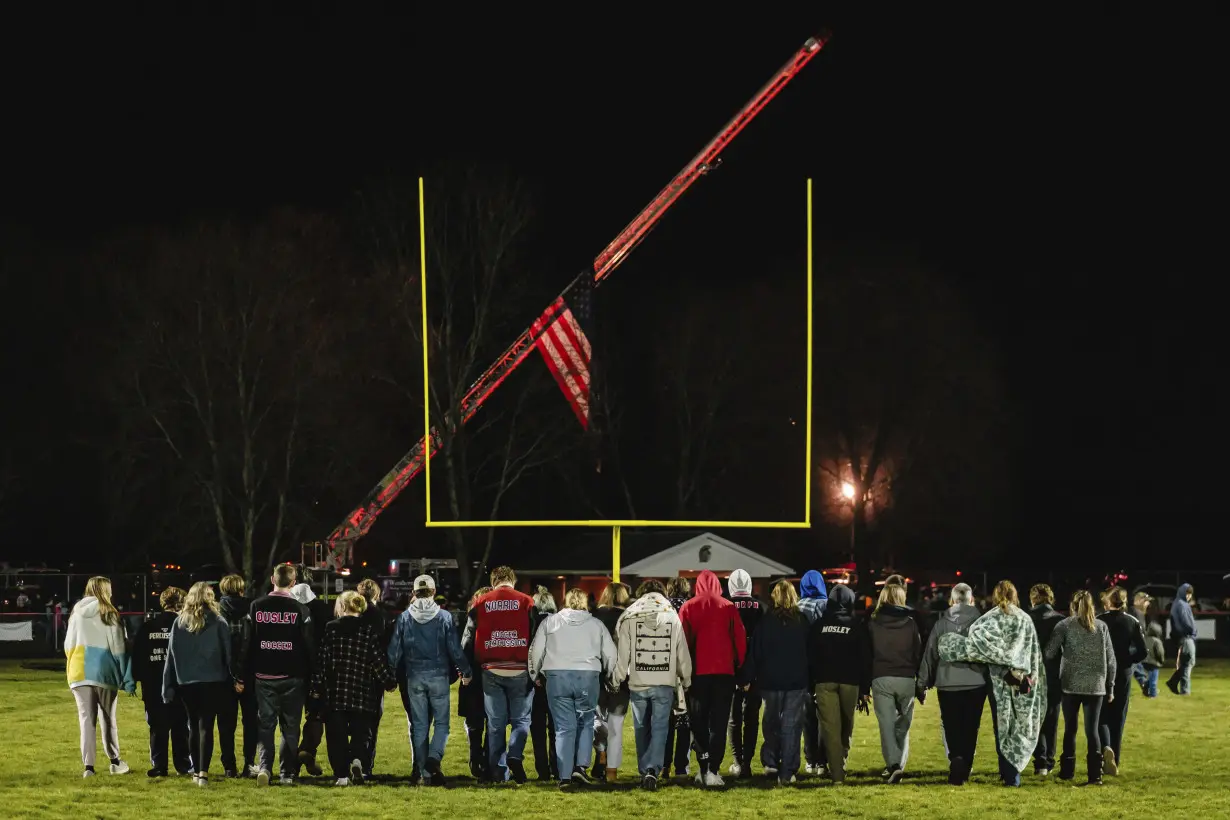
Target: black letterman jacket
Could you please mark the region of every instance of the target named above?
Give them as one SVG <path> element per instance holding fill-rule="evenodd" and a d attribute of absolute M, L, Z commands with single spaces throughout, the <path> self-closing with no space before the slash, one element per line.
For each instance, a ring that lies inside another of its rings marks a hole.
<path fill-rule="evenodd" d="M 288 593 L 276 590 L 268 595 L 252 602 L 248 613 L 247 646 L 245 665 L 246 677 L 269 680 L 294 678 L 310 681 L 317 668 L 316 650 L 313 639 L 313 624 L 309 609 Z"/>

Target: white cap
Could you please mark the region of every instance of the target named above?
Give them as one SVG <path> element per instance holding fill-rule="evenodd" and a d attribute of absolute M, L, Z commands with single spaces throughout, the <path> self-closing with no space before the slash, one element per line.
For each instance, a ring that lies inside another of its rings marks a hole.
<path fill-rule="evenodd" d="M 434 581 L 431 576 L 425 574 L 416 577 L 413 583 L 413 590 L 416 592 L 422 589 L 429 589 L 433 591 L 436 589 Z"/>

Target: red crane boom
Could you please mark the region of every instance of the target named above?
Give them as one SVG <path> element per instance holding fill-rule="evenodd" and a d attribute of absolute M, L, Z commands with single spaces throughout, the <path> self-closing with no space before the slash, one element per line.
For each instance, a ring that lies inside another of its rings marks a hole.
<path fill-rule="evenodd" d="M 620 233 L 593 261 L 595 287 L 614 271 L 659 222 L 669 209 L 695 181 L 721 163 L 720 154 L 734 139 L 825 45 L 830 36 L 826 33 L 808 40 L 722 129 Z M 329 560 L 337 569 L 353 557 L 353 543 L 368 533 L 377 518 L 423 468 L 427 441 L 421 438 L 330 535 L 323 546 L 327 548 Z M 529 355 L 538 337 L 532 329 L 526 329 L 472 385 L 460 402 L 461 424 L 467 422 L 495 390 Z M 430 455 L 434 455 L 440 445 L 439 433 L 433 427 Z"/>

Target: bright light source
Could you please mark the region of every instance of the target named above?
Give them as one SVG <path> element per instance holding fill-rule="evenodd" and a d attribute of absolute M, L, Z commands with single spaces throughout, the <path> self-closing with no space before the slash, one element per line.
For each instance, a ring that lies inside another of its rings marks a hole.
<path fill-rule="evenodd" d="M 855 495 L 855 489 L 853 485 L 847 482 L 843 482 L 841 489 L 842 495 L 849 500 L 853 500 Z"/>

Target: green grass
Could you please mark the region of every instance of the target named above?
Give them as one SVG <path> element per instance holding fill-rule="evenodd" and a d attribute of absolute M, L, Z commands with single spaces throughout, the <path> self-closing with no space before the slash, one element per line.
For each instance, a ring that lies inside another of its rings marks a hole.
<path fill-rule="evenodd" d="M 715 811 L 724 817 L 829 817 L 879 818 L 903 815 L 941 817 L 977 812 L 980 816 L 1032 818 L 1066 815 L 1086 818 L 1165 815 L 1175 811 L 1202 817 L 1230 817 L 1230 742 L 1225 735 L 1230 716 L 1230 663 L 1204 662 L 1196 668 L 1193 697 L 1177 698 L 1164 691 L 1156 701 L 1133 696 L 1124 746 L 1125 767 L 1102 788 L 1083 788 L 1083 738 L 1078 740 L 1078 779 L 1068 783 L 1025 775 L 1020 790 L 998 786 L 989 716 L 985 711 L 973 783 L 961 788 L 947 786 L 935 699 L 916 709 L 908 777 L 898 786 L 881 785 L 877 773 L 883 768 L 874 717 L 857 716 L 848 785 L 840 788 L 810 777 L 795 787 L 769 789 L 761 777 L 721 792 L 705 793 L 690 785 L 671 785 L 649 795 L 628 784 L 579 794 L 562 794 L 551 785 L 476 787 L 463 773 L 466 755 L 460 723 L 455 720 L 445 761 L 445 774 L 458 776 L 447 790 L 408 787 L 409 755 L 400 703 L 393 697 L 383 723 L 377 772 L 396 776 L 395 782 L 350 789 L 333 788 L 331 779 L 307 780 L 294 789 L 257 787 L 252 780 L 224 781 L 215 755 L 210 788 L 203 792 L 186 778 L 147 780 L 147 736 L 140 699 L 121 698 L 121 750 L 133 773 L 82 780 L 74 703 L 61 672 L 31 670 L 13 661 L 0 662 L 0 787 L 5 817 L 163 818 L 176 815 L 204 817 L 354 816 L 401 819 L 417 809 L 448 817 L 526 816 L 691 818 Z M 623 776 L 635 772 L 630 716 L 626 723 Z"/>

